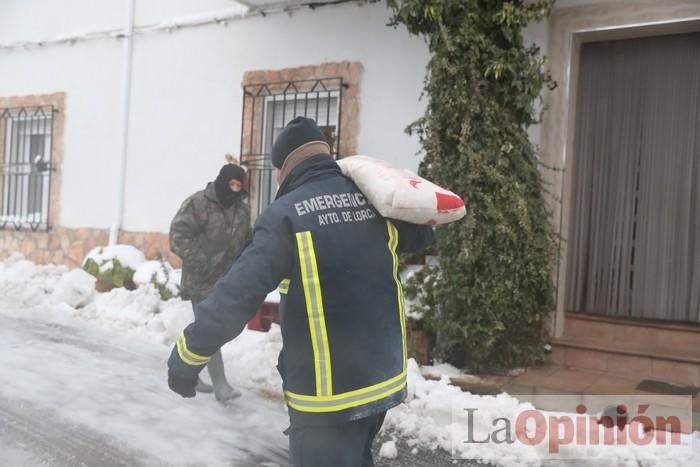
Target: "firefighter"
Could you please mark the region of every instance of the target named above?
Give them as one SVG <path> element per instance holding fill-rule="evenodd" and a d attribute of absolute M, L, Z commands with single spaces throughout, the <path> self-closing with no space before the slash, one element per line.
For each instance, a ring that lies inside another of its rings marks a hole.
<path fill-rule="evenodd" d="M 182 270 L 181 297 L 196 303 L 206 298 L 213 288 L 216 281 L 226 273 L 252 236 L 250 208 L 245 198 L 246 194 L 243 188 L 246 175 L 245 170 L 237 164 L 229 163 L 221 168 L 216 179 L 208 184 L 205 189 L 195 193 L 185 200 L 171 223 L 169 240 L 171 251 L 179 256 L 183 261 Z M 212 356 L 207 366 L 214 388 L 198 380 L 197 390 L 201 392 L 213 392 L 219 403 L 240 397 L 240 392 L 229 384 L 226 378 L 221 352 L 217 351 Z"/>
<path fill-rule="evenodd" d="M 272 163 L 278 170 L 279 189 L 275 200 L 256 222 L 251 243 L 206 299 L 195 306 L 195 321 L 187 327 L 171 353 L 168 377 L 170 388 L 184 397 L 194 397 L 198 374 L 221 345 L 237 336 L 269 292 L 281 285 L 280 320 L 283 344 L 278 364 L 290 417 L 290 460 L 295 467 L 353 467 L 374 465 L 371 452 L 372 441 L 382 425 L 387 410 L 399 404 L 406 395 L 407 370 L 405 312 L 401 285 L 398 275 L 398 251 L 420 251 L 433 241 L 432 227 L 404 223 L 381 217 L 353 183 L 341 173 L 320 130 L 313 120 L 297 116 L 279 135 L 272 148 Z"/>

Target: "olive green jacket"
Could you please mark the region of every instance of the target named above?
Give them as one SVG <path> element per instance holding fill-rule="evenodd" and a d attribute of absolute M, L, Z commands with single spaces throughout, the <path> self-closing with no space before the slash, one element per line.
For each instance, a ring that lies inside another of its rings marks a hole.
<path fill-rule="evenodd" d="M 217 282 L 229 269 L 242 250 L 252 237 L 250 206 L 242 197 L 227 209 L 218 201 L 213 183 L 209 183 L 206 188 L 193 194 L 184 201 L 172 222 L 170 228 L 170 250 L 182 259 L 181 297 L 196 302 L 204 300 Z"/>

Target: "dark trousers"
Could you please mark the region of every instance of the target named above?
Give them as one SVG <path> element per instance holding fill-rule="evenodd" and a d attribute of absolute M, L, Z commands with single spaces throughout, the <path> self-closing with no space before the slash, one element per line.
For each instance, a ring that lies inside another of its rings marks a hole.
<path fill-rule="evenodd" d="M 336 425 L 315 427 L 306 427 L 292 426 L 289 432 L 290 458 L 293 467 L 374 467 L 374 463 L 371 450 L 373 441 L 382 426 L 386 412 L 382 412 L 365 418 L 346 423 Z"/>

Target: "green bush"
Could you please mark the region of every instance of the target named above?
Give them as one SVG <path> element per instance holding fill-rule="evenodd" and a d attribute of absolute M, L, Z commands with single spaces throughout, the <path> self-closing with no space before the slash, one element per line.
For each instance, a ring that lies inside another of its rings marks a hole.
<path fill-rule="evenodd" d="M 424 325 L 437 333 L 437 355 L 460 367 L 468 366 L 470 370 L 501 369 L 532 364 L 542 360 L 546 320 L 553 307 L 552 267 L 555 245 L 550 215 L 545 205 L 538 155 L 528 138 L 527 128 L 537 120 L 533 104 L 548 80 L 542 69 L 544 60 L 537 46 L 523 46 L 522 29 L 532 21 L 544 19 L 551 10 L 554 0 L 386 0 L 395 13 L 391 25 L 405 25 L 410 33 L 424 36 L 431 54 L 423 89 L 428 101 L 425 115 L 408 127 L 407 132 L 418 135 L 425 156 L 418 171 L 421 175 L 461 195 L 466 200 L 467 214 L 464 220 L 436 228 L 436 249 L 440 265 L 425 268 L 410 280 L 406 287 L 408 296 L 418 299 L 417 307 L 424 313 Z"/>

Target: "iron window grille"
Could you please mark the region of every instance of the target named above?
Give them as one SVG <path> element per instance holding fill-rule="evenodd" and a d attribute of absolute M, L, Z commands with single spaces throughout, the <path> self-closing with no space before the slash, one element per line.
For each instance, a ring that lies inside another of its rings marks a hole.
<path fill-rule="evenodd" d="M 274 175 L 274 168 L 271 163 L 271 148 L 276 138 L 289 122 L 298 116 L 302 116 L 314 119 L 326 136 L 326 140 L 331 148 L 331 155 L 335 158 L 339 157 L 339 148 L 343 91 L 347 86 L 339 76 L 332 78 L 278 82 L 248 85 L 244 86 L 241 140 L 241 162 L 249 168 L 249 189 L 252 206 L 256 215 L 261 213 L 274 199 L 277 189 L 277 182 Z"/>
<path fill-rule="evenodd" d="M 34 107 L 0 108 L 0 229 L 29 229 L 33 231 L 45 231 L 49 229 L 49 215 L 52 162 L 53 116 L 57 110 L 52 106 L 34 106 Z"/>

